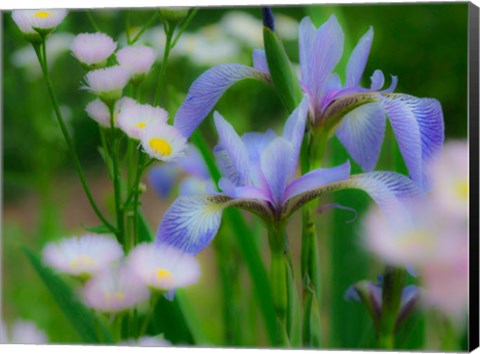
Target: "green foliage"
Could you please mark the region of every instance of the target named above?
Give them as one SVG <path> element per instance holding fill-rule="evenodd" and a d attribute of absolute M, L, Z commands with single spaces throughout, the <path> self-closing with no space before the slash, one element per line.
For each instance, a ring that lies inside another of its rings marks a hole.
<path fill-rule="evenodd" d="M 55 274 L 50 269 L 43 266 L 39 258 L 29 249 L 24 247 L 23 250 L 40 277 L 55 299 L 58 305 L 63 311 L 66 317 L 70 320 L 71 324 L 86 343 L 114 343 L 107 328 L 80 302 L 67 284 L 66 284 Z M 97 327 L 100 331 L 100 337 L 97 332 Z"/>

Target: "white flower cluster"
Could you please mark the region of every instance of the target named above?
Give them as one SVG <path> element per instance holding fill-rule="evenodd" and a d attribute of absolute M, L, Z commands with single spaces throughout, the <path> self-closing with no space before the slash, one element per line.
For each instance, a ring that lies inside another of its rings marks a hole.
<path fill-rule="evenodd" d="M 170 246 L 143 243 L 136 246 L 126 257 L 120 244 L 110 235 L 87 234 L 82 236 L 68 238 L 47 244 L 43 250 L 43 262 L 58 272 L 81 280 L 84 284 L 81 293 L 84 304 L 98 311 L 111 314 L 122 312 L 139 305 L 147 300 L 152 292 L 164 293 L 196 283 L 200 275 L 200 268 L 194 256 L 182 252 Z"/>

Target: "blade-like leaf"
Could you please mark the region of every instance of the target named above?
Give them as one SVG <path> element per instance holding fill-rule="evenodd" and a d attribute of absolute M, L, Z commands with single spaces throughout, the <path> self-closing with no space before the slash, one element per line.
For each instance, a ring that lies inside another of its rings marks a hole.
<path fill-rule="evenodd" d="M 107 328 L 99 321 L 95 317 L 92 312 L 81 303 L 67 284 L 51 270 L 43 265 L 38 257 L 28 248 L 24 247 L 23 250 L 31 263 L 45 284 L 60 307 L 71 322 L 73 326 L 81 337 L 87 343 L 113 343 L 112 338 Z M 102 334 L 103 340 L 97 335 L 96 328 L 100 328 Z"/>

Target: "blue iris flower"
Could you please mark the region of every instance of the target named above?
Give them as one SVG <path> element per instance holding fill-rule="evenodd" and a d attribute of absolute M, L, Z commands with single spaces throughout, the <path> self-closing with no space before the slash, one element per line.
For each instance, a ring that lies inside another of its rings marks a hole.
<path fill-rule="evenodd" d="M 193 196 L 180 196 L 165 213 L 157 231 L 156 242 L 169 244 L 191 254 L 196 254 L 208 245 L 216 234 L 221 222 L 222 211 L 228 207 L 238 207 L 259 215 L 268 224 L 286 223 L 291 215 L 307 203 L 320 196 L 333 191 L 350 188 L 364 190 L 382 207 L 388 209 L 401 203 L 404 198 L 410 198 L 420 195 L 421 191 L 415 183 L 405 176 L 392 172 L 371 172 L 350 176 L 350 162 L 331 168 L 319 168 L 299 177 L 296 176 L 301 145 L 304 135 L 309 107 L 309 100 L 307 95 L 286 121 L 282 136 L 270 130 L 263 134 L 255 133 L 247 133 L 240 137 L 229 123 L 215 111 L 214 118 L 220 142 L 215 148 L 215 155 L 223 175 L 218 185 L 224 192 Z"/>
<path fill-rule="evenodd" d="M 411 179 L 425 190 L 431 186 L 427 178 L 427 165 L 442 146 L 444 138 L 444 128 L 443 115 L 440 103 L 433 98 L 418 98 L 407 94 L 393 93 L 397 84 L 397 78 L 393 76 L 390 88 L 384 89 L 385 77 L 381 70 L 375 70 L 371 76 L 371 84 L 369 88 L 359 86 L 373 41 L 373 28 L 369 28 L 359 41 L 350 56 L 346 70 L 346 81 L 343 85 L 338 75 L 333 72 L 343 54 L 344 34 L 335 16 L 333 15 L 317 30 L 308 17 L 302 20 L 299 27 L 300 85 L 309 98 L 309 116 L 314 127 L 328 125 L 336 130 L 336 134 L 351 156 L 366 172 L 372 171 L 376 166 L 384 137 L 387 116 L 393 129 L 398 145 Z M 174 125 L 188 138 L 211 111 L 224 92 L 235 83 L 243 79 L 254 78 L 270 83 L 270 77 L 264 51 L 256 49 L 253 53 L 253 67 L 237 64 L 224 64 L 211 68 L 201 75 L 191 86 L 185 101 L 176 113 Z"/>

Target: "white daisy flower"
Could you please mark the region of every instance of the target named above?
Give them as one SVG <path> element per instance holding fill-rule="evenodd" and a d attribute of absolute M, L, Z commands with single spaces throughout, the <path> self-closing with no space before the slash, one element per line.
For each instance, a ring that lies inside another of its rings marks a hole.
<path fill-rule="evenodd" d="M 156 107 L 146 104 L 142 104 L 134 103 L 123 108 L 118 116 L 117 122 L 120 129 L 124 131 L 126 135 L 133 139 L 140 140 L 143 133 L 150 124 L 156 122 L 163 123 L 165 124 L 168 118 L 168 114 L 162 107 Z"/>
<path fill-rule="evenodd" d="M 101 100 L 108 104 L 112 104 L 121 97 L 123 89 L 128 83 L 130 78 L 130 74 L 128 70 L 117 65 L 115 66 L 94 70 L 87 73 L 85 77 L 87 85 L 85 88 L 89 90 L 93 93 L 99 96 Z"/>
<path fill-rule="evenodd" d="M 199 265 L 195 257 L 168 245 L 160 245 L 143 243 L 137 246 L 131 251 L 127 259 L 127 263 L 143 282 L 149 287 L 156 290 L 167 291 L 193 284 L 198 281 L 200 274 L 200 270 Z"/>
<path fill-rule="evenodd" d="M 120 260 L 124 255 L 122 247 L 114 238 L 105 235 L 87 234 L 82 236 L 66 238 L 56 242 L 49 243 L 43 250 L 43 262 L 60 272 L 82 278 L 87 278 L 104 269 L 114 262 Z"/>
<path fill-rule="evenodd" d="M 99 124 L 104 127 L 110 128 L 110 115 L 108 107 L 100 99 L 96 99 L 88 104 L 85 109 L 88 115 Z M 115 103 L 114 110 L 114 123 L 117 127 L 117 119 L 118 115 L 122 109 L 128 105 L 134 104 L 137 102 L 129 97 L 123 97 Z"/>
<path fill-rule="evenodd" d="M 145 74 L 151 70 L 152 66 L 155 61 L 156 57 L 156 53 L 151 47 L 140 45 L 135 46 L 129 46 L 121 49 L 117 52 L 116 57 L 118 62 L 120 66 L 125 68 L 129 71 L 131 75 L 133 80 L 141 80 Z"/>
<path fill-rule="evenodd" d="M 116 49 L 116 42 L 110 37 L 104 33 L 98 32 L 96 33 L 82 33 L 76 36 L 71 46 L 72 54 L 83 64 L 90 68 L 105 66 L 107 60 Z"/>
<path fill-rule="evenodd" d="M 150 293 L 148 289 L 128 267 L 122 265 L 107 269 L 98 274 L 87 282 L 83 290 L 83 300 L 86 305 L 101 312 L 110 313 L 118 313 L 133 307 L 149 298 Z"/>
<path fill-rule="evenodd" d="M 46 344 L 48 341 L 46 334 L 41 330 L 37 327 L 35 323 L 31 321 L 18 320 L 13 323 L 10 333 L 7 329 L 6 324 L 2 321 L 1 325 L 0 334 L 0 343 L 7 344 Z"/>
<path fill-rule="evenodd" d="M 14 10 L 12 13 L 12 18 L 19 28 L 29 40 L 39 42 L 40 38 L 39 34 L 47 34 L 61 23 L 67 14 L 67 10 L 63 9 L 55 9 L 51 10 Z"/>
<path fill-rule="evenodd" d="M 141 137 L 141 141 L 143 149 L 150 157 L 163 161 L 170 161 L 184 155 L 187 144 L 187 140 L 175 127 L 159 122 L 150 123 L 149 129 L 145 130 Z"/>

